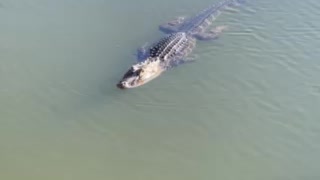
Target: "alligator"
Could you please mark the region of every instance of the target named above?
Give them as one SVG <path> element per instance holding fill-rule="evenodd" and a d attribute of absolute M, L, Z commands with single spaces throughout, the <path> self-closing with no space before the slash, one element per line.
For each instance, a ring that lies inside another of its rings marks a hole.
<path fill-rule="evenodd" d="M 217 16 L 221 15 L 221 10 L 225 9 L 243 2 L 243 0 L 224 0 L 214 4 L 194 16 L 189 18 L 183 17 L 177 17 L 171 21 L 160 25 L 159 30 L 167 34 L 167 35 L 162 38 L 158 41 L 147 48 L 145 46 L 138 49 L 137 54 L 137 62 L 129 68 L 122 78 L 117 84 L 117 88 L 123 89 L 136 88 L 149 82 L 157 77 L 167 70 L 180 64 L 194 61 L 194 59 L 189 57 L 190 54 L 195 47 L 197 40 L 213 40 L 219 37 L 221 32 L 226 29 L 226 26 L 219 26 L 209 30 L 208 29 Z"/>

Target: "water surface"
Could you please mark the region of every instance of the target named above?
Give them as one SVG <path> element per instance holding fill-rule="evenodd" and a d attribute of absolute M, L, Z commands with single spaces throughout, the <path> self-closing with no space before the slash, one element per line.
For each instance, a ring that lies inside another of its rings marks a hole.
<path fill-rule="evenodd" d="M 142 87 L 128 91 L 119 91 L 115 85 L 125 71 L 135 60 L 135 49 L 147 42 L 152 42 L 164 35 L 156 29 L 158 25 L 180 15 L 191 15 L 219 0 L 184 1 L 178 0 L 147 1 L 67 0 L 50 1 L 46 0 L 21 1 L 15 0 L 1 0 L 0 5 L 0 146 L 0 178 L 8 180 L 24 179 L 41 180 L 71 179 L 150 180 L 196 180 L 315 180 L 319 179 L 320 153 L 320 100 L 320 65 L 318 49 L 320 45 L 319 1 L 315 0 L 268 1 L 248 0 L 246 4 L 235 11 L 224 12 L 216 21 L 215 25 L 226 25 L 230 28 L 214 42 L 199 42 L 195 52 L 197 62 L 180 66 Z"/>

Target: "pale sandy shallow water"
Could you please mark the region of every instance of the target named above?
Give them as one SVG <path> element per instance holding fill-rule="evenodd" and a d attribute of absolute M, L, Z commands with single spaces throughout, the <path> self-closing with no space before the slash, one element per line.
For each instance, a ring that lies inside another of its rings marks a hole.
<path fill-rule="evenodd" d="M 143 87 L 130 91 L 120 91 L 114 86 L 127 67 L 135 61 L 133 54 L 136 48 L 163 35 L 157 29 L 158 25 L 176 16 L 193 14 L 215 1 L 208 0 L 194 1 L 169 0 L 157 1 L 110 1 L 103 0 L 59 1 L 35 0 L 28 2 L 2 0 L 0 8 L 0 146 L 0 178 L 5 180 L 28 179 L 36 180 L 45 179 L 73 179 L 148 180 L 152 179 L 189 180 L 316 180 L 320 179 L 320 122 L 320 85 L 319 76 L 320 65 L 318 48 L 320 44 L 319 2 L 315 0 L 269 1 L 250 0 L 236 12 L 224 12 L 215 23 L 219 25 L 226 25 L 230 28 L 216 42 L 199 42 L 196 50 L 197 62 L 178 67 Z"/>

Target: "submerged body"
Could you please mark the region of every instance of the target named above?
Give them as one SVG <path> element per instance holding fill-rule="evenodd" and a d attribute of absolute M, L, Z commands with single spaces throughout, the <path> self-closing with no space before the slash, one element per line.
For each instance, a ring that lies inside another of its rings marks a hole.
<path fill-rule="evenodd" d="M 128 70 L 120 81 L 117 86 L 122 89 L 134 88 L 143 85 L 157 77 L 168 69 L 176 65 L 189 61 L 187 58 L 195 47 L 197 40 L 211 40 L 217 38 L 220 33 L 225 29 L 225 26 L 217 27 L 209 31 L 207 29 L 215 18 L 220 14 L 221 10 L 240 1 L 238 0 L 225 0 L 216 4 L 215 4 L 204 10 L 194 17 L 187 19 L 183 17 L 179 17 L 168 23 L 159 26 L 159 29 L 164 32 L 169 34 L 150 46 L 147 51 L 144 47 L 138 51 L 139 56 L 138 58 L 139 62 L 134 65 Z"/>

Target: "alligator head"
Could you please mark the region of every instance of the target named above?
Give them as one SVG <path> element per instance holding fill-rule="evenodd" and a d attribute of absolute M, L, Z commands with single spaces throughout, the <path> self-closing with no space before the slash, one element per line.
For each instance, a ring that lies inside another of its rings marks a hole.
<path fill-rule="evenodd" d="M 161 65 L 159 60 L 151 60 L 149 59 L 145 61 L 134 65 L 127 71 L 117 85 L 118 88 L 122 89 L 126 89 L 133 88 L 143 85 L 157 77 L 164 71 L 164 69 Z"/>

